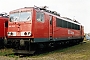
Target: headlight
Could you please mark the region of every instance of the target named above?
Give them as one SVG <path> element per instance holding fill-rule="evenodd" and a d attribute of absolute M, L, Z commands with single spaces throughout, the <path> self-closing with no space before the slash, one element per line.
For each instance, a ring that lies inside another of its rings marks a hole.
<path fill-rule="evenodd" d="M 7 33 L 9 37 L 11 34 L 11 32 L 10 32 Z"/>
<path fill-rule="evenodd" d="M 16 36 L 16 32 L 8 32 L 8 36 Z"/>
<path fill-rule="evenodd" d="M 27 32 L 25 32 L 24 35 L 27 35 Z"/>
<path fill-rule="evenodd" d="M 14 37 L 15 35 L 16 37 L 16 32 L 12 32 Z"/>
<path fill-rule="evenodd" d="M 31 32 L 21 32 L 21 36 L 31 36 Z"/>
<path fill-rule="evenodd" d="M 31 32 L 28 32 L 28 36 L 31 36 Z"/>
<path fill-rule="evenodd" d="M 26 32 L 21 32 L 21 36 L 25 36 L 24 33 Z"/>

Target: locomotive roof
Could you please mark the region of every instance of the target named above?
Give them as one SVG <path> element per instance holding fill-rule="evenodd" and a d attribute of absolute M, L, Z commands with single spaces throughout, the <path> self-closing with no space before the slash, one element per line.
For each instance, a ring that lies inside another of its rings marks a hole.
<path fill-rule="evenodd" d="M 21 8 L 8 12 L 11 13 L 9 14 L 18 12 L 23 11 L 29 11 L 33 9 L 33 7 L 27 7 L 23 8 Z"/>
<path fill-rule="evenodd" d="M 78 21 L 70 19 L 70 17 L 68 20 L 68 18 L 55 15 L 48 13 L 48 14 L 56 17 L 63 20 L 73 23 L 79 25 L 81 25 Z M 47 12 L 46 11 L 46 13 L 47 13 Z"/>
<path fill-rule="evenodd" d="M 65 20 L 69 22 L 71 22 L 75 24 L 81 25 L 78 21 L 74 19 L 74 20 L 71 19 L 67 17 L 61 17 L 60 14 L 55 11 L 47 10 L 47 8 L 46 10 L 47 6 L 42 7 L 42 8 L 36 6 L 35 5 L 36 9 L 43 11 L 42 10 L 45 12 L 49 13 L 49 14 L 54 16 L 60 19 Z"/>
<path fill-rule="evenodd" d="M 45 5 L 43 8 L 41 8 L 36 6 L 34 7 L 26 7 L 17 9 L 10 12 L 11 13 L 19 12 L 20 10 L 24 11 L 27 10 L 25 11 L 29 10 L 28 11 L 35 9 L 43 12 L 56 17 L 63 20 L 73 23 L 79 25 L 81 25 L 78 21 L 70 19 L 70 18 L 65 17 L 61 17 L 60 14 L 55 11 L 47 10 Z"/>
<path fill-rule="evenodd" d="M 59 16 L 45 11 L 44 12 L 48 14 L 56 17 L 63 20 L 73 23 L 79 25 L 81 25 L 78 21 L 70 19 L 71 18 L 63 17 Z M 42 9 L 42 11 L 43 11 L 43 10 Z"/>

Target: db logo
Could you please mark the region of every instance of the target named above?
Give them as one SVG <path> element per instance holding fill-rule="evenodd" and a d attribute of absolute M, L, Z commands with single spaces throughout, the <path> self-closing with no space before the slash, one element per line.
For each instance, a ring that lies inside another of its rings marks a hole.
<path fill-rule="evenodd" d="M 74 34 L 74 32 L 70 30 L 68 30 L 68 34 Z"/>

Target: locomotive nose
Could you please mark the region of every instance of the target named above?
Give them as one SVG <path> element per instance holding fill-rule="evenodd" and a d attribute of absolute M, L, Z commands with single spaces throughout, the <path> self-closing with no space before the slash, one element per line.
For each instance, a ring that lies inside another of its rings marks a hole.
<path fill-rule="evenodd" d="M 9 29 L 7 34 L 9 35 L 7 36 L 31 36 L 32 35 L 31 28 L 32 30 L 31 26 L 32 26 L 31 22 L 22 22 L 20 23 L 16 22 L 16 23 L 12 25 L 12 24 L 9 25 Z"/>

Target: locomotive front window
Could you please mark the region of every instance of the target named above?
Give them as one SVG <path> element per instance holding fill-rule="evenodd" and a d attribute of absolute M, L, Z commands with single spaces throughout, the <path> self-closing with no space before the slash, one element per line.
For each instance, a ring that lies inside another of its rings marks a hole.
<path fill-rule="evenodd" d="M 19 13 L 13 13 L 15 14 L 10 14 L 10 22 L 15 22 L 19 20 Z"/>
<path fill-rule="evenodd" d="M 20 17 L 20 21 L 27 21 L 31 20 L 31 12 L 21 12 Z"/>
<path fill-rule="evenodd" d="M 31 20 L 31 12 L 22 12 L 18 13 L 10 14 L 10 22 L 14 22 L 23 21 L 27 21 Z"/>

